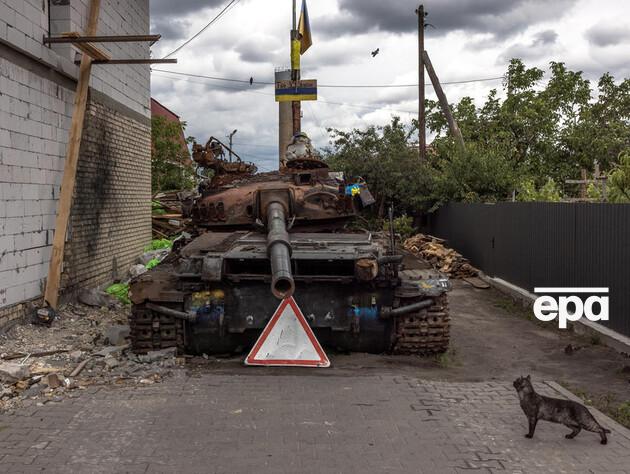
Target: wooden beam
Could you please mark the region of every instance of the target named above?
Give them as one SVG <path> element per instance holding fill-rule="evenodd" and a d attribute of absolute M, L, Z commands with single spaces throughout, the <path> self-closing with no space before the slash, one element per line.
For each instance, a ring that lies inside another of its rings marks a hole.
<path fill-rule="evenodd" d="M 129 35 L 107 36 L 83 36 L 78 33 L 71 33 L 74 37 L 68 36 L 64 36 L 69 34 L 64 32 L 61 37 L 44 37 L 43 42 L 46 44 L 52 44 L 59 43 L 63 44 L 92 43 L 125 42 L 147 42 L 154 43 L 160 40 L 161 35 L 157 34 L 153 35 Z"/>
<path fill-rule="evenodd" d="M 464 140 L 456 121 L 453 116 L 447 99 L 445 95 L 427 52 L 423 51 L 423 59 L 435 91 L 438 97 L 442 110 L 447 120 L 451 134 L 460 148 L 460 149 L 464 149 Z"/>
<path fill-rule="evenodd" d="M 80 34 L 77 32 L 71 32 L 69 33 L 63 33 L 63 36 L 71 40 L 73 45 L 85 54 L 89 55 L 93 60 L 107 60 L 111 59 L 111 55 L 103 51 L 93 44 L 86 42 L 76 42 L 75 40 L 80 39 Z"/>
<path fill-rule="evenodd" d="M 78 81 L 74 99 L 73 111 L 61 188 L 61 195 L 59 200 L 53 241 L 53 245 L 44 298 L 46 303 L 53 309 L 57 309 L 60 283 L 64 254 L 66 233 L 68 225 L 70 214 L 83 128 L 83 123 L 86 109 L 92 60 L 89 55 L 83 54 L 80 68 Z M 86 30 L 86 35 L 91 36 L 96 35 L 100 6 L 100 0 L 91 0 L 88 24 Z"/>
<path fill-rule="evenodd" d="M 99 60 L 95 60 L 91 63 L 94 65 L 105 65 L 109 64 L 113 65 L 130 64 L 176 64 L 178 59 L 133 59 L 119 59 Z"/>

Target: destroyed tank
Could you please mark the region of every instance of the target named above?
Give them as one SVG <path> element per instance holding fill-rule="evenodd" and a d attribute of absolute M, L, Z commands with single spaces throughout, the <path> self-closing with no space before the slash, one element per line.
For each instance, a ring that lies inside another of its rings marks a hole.
<path fill-rule="evenodd" d="M 225 145 L 213 138 L 205 145 L 193 145 L 193 160 L 204 170 L 212 170 L 214 175 L 200 184 L 198 194 L 182 199 L 183 215 L 191 219 L 191 235 L 177 241 L 171 254 L 158 266 L 131 281 L 130 298 L 133 305 L 130 318 L 132 348 L 139 353 L 171 347 L 188 354 L 225 354 L 246 351 L 253 346 L 282 299 L 293 296 L 322 346 L 347 351 L 428 354 L 446 351 L 449 340 L 449 318 L 446 293 L 450 285 L 444 276 L 425 266 L 403 269 L 405 256 L 397 252 L 393 231 L 382 233 L 348 230 L 348 225 L 360 210 L 374 201 L 366 185 L 360 178 L 346 179 L 342 173 L 331 172 L 325 162 L 321 160 L 303 133 L 293 138 L 279 172 L 257 173 L 254 165 L 244 162 Z M 224 150 L 229 150 L 235 159 L 226 159 Z"/>

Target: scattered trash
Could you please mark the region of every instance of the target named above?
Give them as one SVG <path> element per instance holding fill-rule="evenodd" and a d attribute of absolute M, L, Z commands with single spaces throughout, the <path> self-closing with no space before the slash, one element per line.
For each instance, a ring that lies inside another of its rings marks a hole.
<path fill-rule="evenodd" d="M 126 283 L 115 283 L 107 288 L 105 291 L 110 295 L 114 296 L 123 304 L 127 305 L 131 304 L 128 294 L 129 289 L 129 285 Z"/>
<path fill-rule="evenodd" d="M 148 245 L 144 248 L 144 253 L 156 250 L 165 249 L 170 249 L 172 246 L 172 241 L 168 239 L 158 239 L 154 240 Z"/>
<path fill-rule="evenodd" d="M 62 383 L 57 373 L 52 373 L 47 375 L 42 378 L 42 382 L 47 386 L 52 389 L 58 388 L 58 387 L 62 385 Z"/>

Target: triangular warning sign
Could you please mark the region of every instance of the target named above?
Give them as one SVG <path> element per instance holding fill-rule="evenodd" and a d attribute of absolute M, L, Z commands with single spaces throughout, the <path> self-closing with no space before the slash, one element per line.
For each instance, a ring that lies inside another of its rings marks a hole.
<path fill-rule="evenodd" d="M 284 366 L 329 367 L 330 362 L 301 311 L 292 296 L 282 301 L 255 344 L 253 348 L 245 360 L 245 365 Z"/>

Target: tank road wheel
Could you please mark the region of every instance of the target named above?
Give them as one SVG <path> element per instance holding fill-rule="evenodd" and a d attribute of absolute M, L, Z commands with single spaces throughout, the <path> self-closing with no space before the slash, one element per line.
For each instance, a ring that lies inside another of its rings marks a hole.
<path fill-rule="evenodd" d="M 393 354 L 412 354 L 425 355 L 443 353 L 448 349 L 450 336 L 450 319 L 448 308 L 447 295 L 445 293 L 439 296 L 431 297 L 427 296 L 411 298 L 401 298 L 400 306 L 405 306 L 429 298 L 433 300 L 433 305 L 417 312 L 398 317 L 395 321 L 396 328 Z"/>
<path fill-rule="evenodd" d="M 134 304 L 129 319 L 131 344 L 134 352 L 140 354 L 155 350 L 159 350 L 172 347 L 176 347 L 179 353 L 184 350 L 184 321 L 148 309 L 145 304 Z M 180 303 L 171 304 L 159 303 L 162 305 L 178 310 L 182 310 Z"/>

